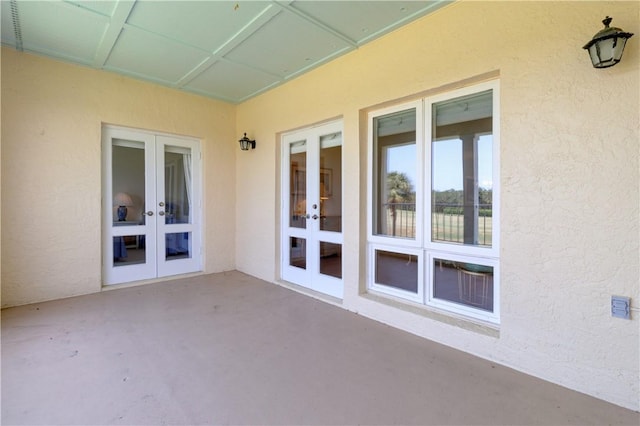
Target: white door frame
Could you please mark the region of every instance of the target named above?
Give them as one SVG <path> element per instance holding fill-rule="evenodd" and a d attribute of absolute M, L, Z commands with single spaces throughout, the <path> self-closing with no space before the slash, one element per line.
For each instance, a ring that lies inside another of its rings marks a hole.
<path fill-rule="evenodd" d="M 103 284 L 108 285 L 144 280 L 192 272 L 201 271 L 201 166 L 200 143 L 198 139 L 157 133 L 108 125 L 104 125 L 102 132 L 103 166 L 103 204 L 102 225 L 103 247 Z M 141 216 L 127 217 L 126 226 L 119 222 L 114 222 L 112 161 L 113 145 L 144 149 L 144 198 L 139 210 L 144 212 Z M 165 152 L 190 152 L 191 177 L 188 187 L 190 209 L 188 223 L 167 223 L 166 216 L 169 213 L 165 204 L 165 169 L 164 165 Z M 136 242 L 144 247 L 144 260 L 138 263 L 115 266 L 114 255 L 118 239 L 135 235 Z M 182 240 L 182 244 L 188 246 L 188 256 L 171 258 L 167 255 L 166 238 L 167 233 L 173 238 Z"/>
<path fill-rule="evenodd" d="M 333 232 L 321 230 L 320 223 L 320 168 L 320 141 L 322 136 L 333 134 L 340 134 L 340 145 L 342 145 L 343 120 L 337 120 L 328 123 L 284 134 L 281 136 L 282 180 L 281 193 L 282 197 L 281 232 L 281 279 L 309 288 L 316 291 L 342 299 L 344 288 L 343 279 L 320 273 L 320 242 L 343 245 L 343 232 Z M 304 174 L 305 188 L 295 188 L 299 191 L 304 191 L 305 196 L 301 214 L 305 223 L 305 228 L 292 226 L 290 221 L 291 203 L 292 185 L 297 176 L 291 176 L 290 157 L 292 144 L 305 140 L 305 148 L 299 148 L 300 152 L 306 152 L 306 158 Z M 291 255 L 290 238 L 299 238 L 302 243 L 300 250 L 306 253 L 305 262 L 306 268 L 292 266 Z M 339 190 L 340 197 L 343 192 Z M 340 218 L 344 215 L 340 212 Z"/>

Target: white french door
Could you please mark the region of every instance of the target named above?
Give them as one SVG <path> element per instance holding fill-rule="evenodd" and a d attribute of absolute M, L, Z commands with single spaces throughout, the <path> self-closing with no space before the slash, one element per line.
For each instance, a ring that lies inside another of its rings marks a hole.
<path fill-rule="evenodd" d="M 342 229 L 342 120 L 286 134 L 282 137 L 283 157 L 282 183 L 282 238 L 281 243 L 282 279 L 338 298 L 343 298 L 342 261 L 343 234 Z"/>
<path fill-rule="evenodd" d="M 197 139 L 156 134 L 104 125 L 102 134 L 103 153 L 103 282 L 107 285 L 156 278 L 197 271 L 201 270 L 200 213 L 200 147 Z"/>

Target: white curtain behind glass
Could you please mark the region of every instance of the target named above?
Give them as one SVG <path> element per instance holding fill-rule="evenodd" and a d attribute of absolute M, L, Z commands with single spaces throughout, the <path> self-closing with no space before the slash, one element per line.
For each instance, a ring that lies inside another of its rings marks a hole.
<path fill-rule="evenodd" d="M 190 154 L 183 154 L 184 173 L 184 177 L 186 189 L 187 200 L 190 207 L 191 212 L 191 193 L 192 185 L 191 187 L 192 179 L 192 165 L 191 161 L 192 155 Z"/>

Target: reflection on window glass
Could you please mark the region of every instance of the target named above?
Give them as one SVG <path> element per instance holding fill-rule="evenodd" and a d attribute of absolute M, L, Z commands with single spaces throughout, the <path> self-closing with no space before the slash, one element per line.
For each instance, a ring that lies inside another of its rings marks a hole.
<path fill-rule="evenodd" d="M 377 235 L 414 239 L 416 230 L 415 216 L 416 210 L 416 203 L 415 187 L 417 175 L 416 140 L 416 109 L 411 109 L 375 118 L 373 123 L 375 131 L 374 140 L 374 225 L 373 233 Z"/>
<path fill-rule="evenodd" d="M 382 250 L 376 250 L 375 255 L 375 283 L 414 293 L 418 293 L 418 261 L 417 256 L 409 254 L 384 251 Z"/>
<path fill-rule="evenodd" d="M 191 232 L 181 232 L 179 233 L 169 233 L 165 234 L 166 254 L 165 260 L 173 260 L 189 258 L 191 257 Z"/>
<path fill-rule="evenodd" d="M 186 223 L 190 223 L 191 178 L 191 154 L 189 149 L 180 147 L 165 146 L 165 207 L 165 224 Z"/>
<path fill-rule="evenodd" d="M 290 256 L 290 266 L 299 267 L 297 268 L 306 269 L 306 240 L 302 238 L 292 237 L 289 238 L 290 244 L 289 250 Z"/>
<path fill-rule="evenodd" d="M 290 208 L 289 221 L 290 227 L 306 229 L 306 216 L 307 212 L 306 197 L 306 157 L 307 145 L 306 140 L 290 143 L 290 197 L 289 204 Z"/>
<path fill-rule="evenodd" d="M 329 275 L 338 278 L 342 278 L 342 246 L 338 244 L 326 242 L 320 242 L 320 274 Z"/>
<path fill-rule="evenodd" d="M 433 136 L 431 149 L 432 161 L 432 240 L 437 241 L 490 247 L 492 243 L 493 158 L 492 115 L 492 90 L 441 102 L 433 105 Z"/>
<path fill-rule="evenodd" d="M 458 262 L 442 259 L 434 259 L 434 263 L 432 266 L 434 276 L 433 297 L 466 306 L 493 312 L 493 291 L 494 293 L 493 267 L 471 263 Z"/>
<path fill-rule="evenodd" d="M 118 226 L 136 226 L 145 222 L 142 213 L 144 209 L 145 179 L 144 142 L 114 139 L 112 143 L 112 180 L 113 222 Z"/>
<path fill-rule="evenodd" d="M 131 235 L 127 236 L 119 236 L 113 237 L 113 265 L 115 267 L 128 265 L 141 264 L 146 262 L 145 237 L 144 235 Z"/>
<path fill-rule="evenodd" d="M 497 80 L 462 88 L 383 109 L 369 113 L 368 165 L 371 172 L 367 179 L 367 246 L 369 253 L 367 286 L 374 291 L 492 323 L 499 323 L 499 307 L 497 303 L 500 282 L 499 269 L 499 167 L 499 84 Z"/>
<path fill-rule="evenodd" d="M 341 172 L 342 166 L 342 137 L 340 132 L 320 137 L 320 173 L 319 177 L 320 217 L 319 230 L 337 232 L 342 232 L 342 192 L 341 194 L 342 182 Z"/>

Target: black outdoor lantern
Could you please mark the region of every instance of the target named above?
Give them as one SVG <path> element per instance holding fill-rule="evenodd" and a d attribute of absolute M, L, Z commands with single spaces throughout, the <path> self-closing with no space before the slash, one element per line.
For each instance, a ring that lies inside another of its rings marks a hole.
<path fill-rule="evenodd" d="M 621 59 L 625 45 L 628 39 L 632 37 L 633 33 L 625 32 L 619 28 L 609 26 L 613 18 L 608 16 L 602 21 L 606 28 L 599 31 L 583 48 L 588 50 L 592 63 L 595 68 L 606 68 L 616 65 Z"/>
<path fill-rule="evenodd" d="M 243 137 L 239 140 L 241 150 L 245 151 L 249 150 L 250 145 L 251 149 L 255 149 L 256 144 L 256 140 L 251 140 L 247 137 L 246 132 L 245 132 Z"/>

